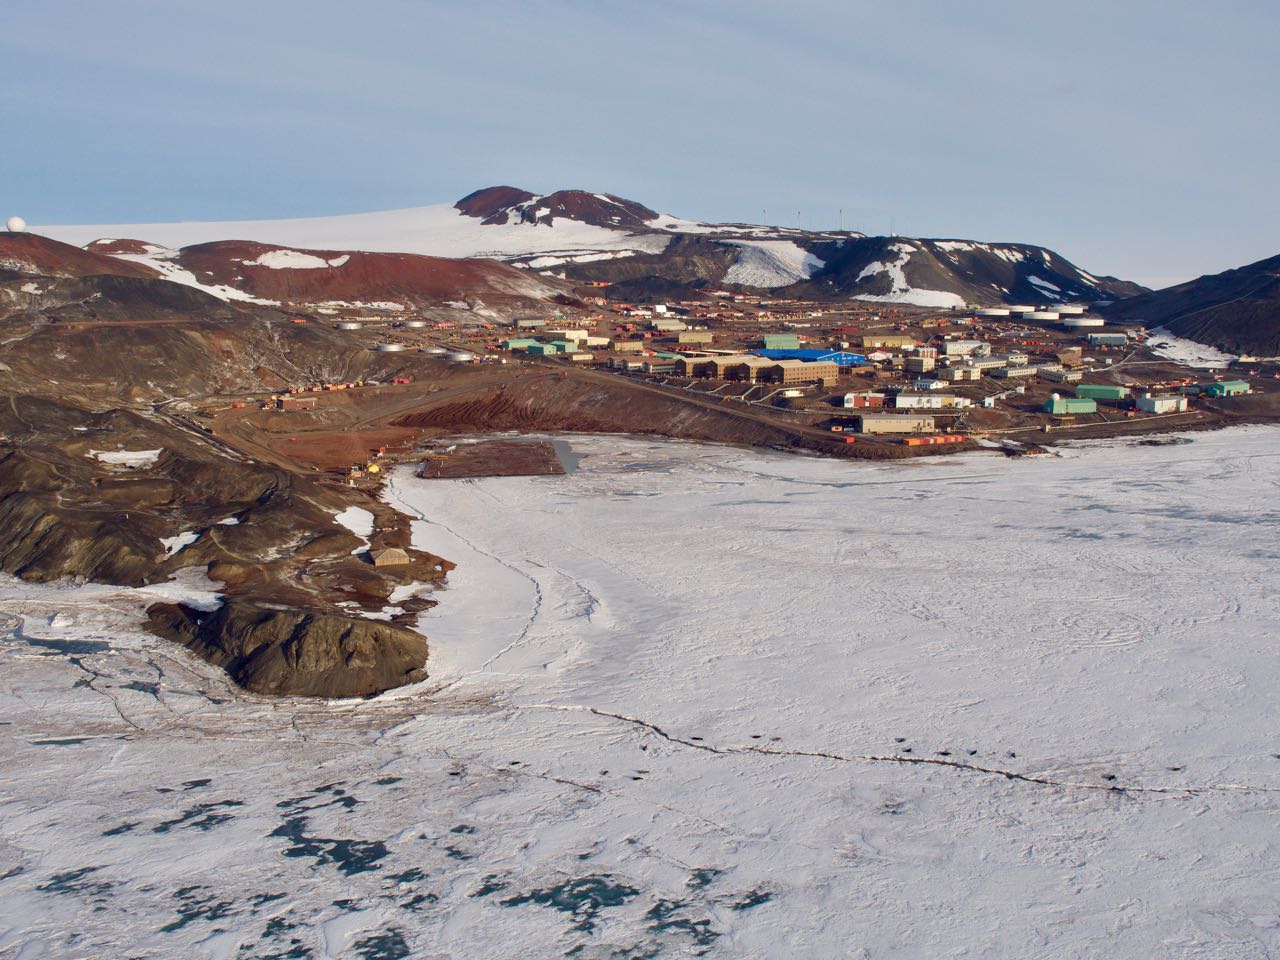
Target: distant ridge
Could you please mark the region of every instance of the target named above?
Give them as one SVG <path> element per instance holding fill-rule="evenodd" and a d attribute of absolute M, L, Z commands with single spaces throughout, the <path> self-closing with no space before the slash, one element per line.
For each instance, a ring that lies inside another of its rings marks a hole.
<path fill-rule="evenodd" d="M 946 308 L 970 304 L 1091 302 L 1117 299 L 1144 292 L 1139 285 L 1087 272 L 1051 250 L 1028 244 L 868 236 L 855 231 L 817 231 L 747 224 L 710 224 L 659 213 L 641 203 L 612 194 L 565 188 L 545 195 L 507 184 L 475 190 L 455 203 L 375 213 L 291 220 L 34 228 L 53 237 L 119 257 L 148 257 L 138 242 L 173 251 L 216 242 L 250 241 L 298 250 L 413 254 L 452 258 L 480 257 L 568 280 L 616 283 L 630 297 L 675 296 L 723 286 L 817 299 L 851 299 Z"/>
<path fill-rule="evenodd" d="M 1280 355 L 1280 256 L 1274 256 L 1242 267 L 1206 276 L 1154 292 L 1148 292 L 1113 305 L 1107 313 L 1115 318 L 1144 321 L 1149 327 L 1163 327 L 1179 337 L 1210 345 L 1231 353 L 1272 357 Z"/>

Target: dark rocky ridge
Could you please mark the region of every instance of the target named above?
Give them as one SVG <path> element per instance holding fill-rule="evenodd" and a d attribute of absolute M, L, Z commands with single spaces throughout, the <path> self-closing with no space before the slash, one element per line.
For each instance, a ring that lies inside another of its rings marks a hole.
<path fill-rule="evenodd" d="M 1166 327 L 1172 334 L 1235 353 L 1272 357 L 1280 355 L 1280 255 L 1244 266 L 1117 302 L 1105 312 L 1117 319 L 1144 323 L 1149 327 Z"/>
<path fill-rule="evenodd" d="M 568 219 L 612 229 L 643 229 L 659 217 L 658 213 L 634 201 L 608 194 L 594 194 L 580 190 L 561 190 L 545 196 L 539 196 L 522 189 L 506 186 L 496 186 L 475 191 L 457 202 L 454 206 L 466 215 L 480 219 L 484 224 L 531 223 L 553 224 L 556 219 Z"/>
<path fill-rule="evenodd" d="M 426 678 L 427 639 L 406 627 L 315 610 L 269 607 L 256 602 L 231 598 L 210 614 L 179 604 L 157 603 L 147 610 L 153 631 L 184 646 L 226 671 L 244 688 L 260 694 L 336 698 L 365 696 Z"/>

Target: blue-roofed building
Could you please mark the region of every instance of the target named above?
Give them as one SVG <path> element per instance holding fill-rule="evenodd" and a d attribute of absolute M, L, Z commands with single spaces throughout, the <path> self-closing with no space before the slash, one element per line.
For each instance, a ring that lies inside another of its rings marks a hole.
<path fill-rule="evenodd" d="M 820 361 L 833 362 L 842 367 L 849 367 L 856 366 L 866 363 L 866 356 L 849 352 L 810 348 L 808 349 L 765 349 L 753 351 L 758 355 L 767 359 L 784 360 L 794 359 L 809 362 L 816 362 Z"/>

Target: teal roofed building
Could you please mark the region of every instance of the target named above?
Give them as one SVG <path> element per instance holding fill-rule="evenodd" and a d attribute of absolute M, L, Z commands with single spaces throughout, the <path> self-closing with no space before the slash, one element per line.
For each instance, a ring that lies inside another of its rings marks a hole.
<path fill-rule="evenodd" d="M 1127 398 L 1130 394 L 1129 388 L 1123 386 L 1099 384 L 1076 384 L 1075 393 L 1077 397 L 1099 400 L 1117 401 Z"/>
<path fill-rule="evenodd" d="M 800 345 L 798 335 L 794 334 L 764 334 L 762 337 L 763 348 L 769 350 L 799 349 Z"/>
<path fill-rule="evenodd" d="M 1243 395 L 1251 392 L 1251 388 L 1248 382 L 1241 380 L 1229 380 L 1217 382 L 1202 386 L 1203 393 L 1210 397 L 1223 397 Z"/>
<path fill-rule="evenodd" d="M 1091 398 L 1063 397 L 1055 394 L 1045 403 L 1044 412 L 1054 415 L 1092 414 L 1097 412 L 1097 401 Z"/>

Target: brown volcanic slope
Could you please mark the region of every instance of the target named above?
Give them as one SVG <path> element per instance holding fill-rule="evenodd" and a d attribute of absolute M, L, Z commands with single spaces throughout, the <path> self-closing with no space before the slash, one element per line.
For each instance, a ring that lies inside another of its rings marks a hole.
<path fill-rule="evenodd" d="M 408 254 L 302 250 L 248 241 L 221 241 L 182 248 L 173 260 L 208 285 L 227 284 L 259 298 L 295 302 L 408 300 L 421 305 L 478 297 L 489 304 L 549 300 L 561 292 L 559 287 L 544 278 L 498 262 L 479 259 L 454 259 Z M 276 267 L 260 264 L 262 258 L 280 250 L 314 257 L 326 265 L 313 268 Z"/>
<path fill-rule="evenodd" d="M 231 305 L 199 290 L 162 280 L 104 276 L 55 278 L 24 276 L 0 280 L 0 392 L 29 393 L 46 383 L 56 383 L 59 396 L 78 396 L 91 406 L 221 393 L 266 391 L 296 384 L 382 378 L 429 364 L 429 358 L 416 354 L 386 354 L 367 351 L 349 335 L 322 323 L 296 324 L 274 309 Z M 34 285 L 40 294 L 24 291 Z"/>
<path fill-rule="evenodd" d="M 119 239 L 109 238 L 103 238 L 85 245 L 84 249 L 91 252 L 114 256 L 123 255 L 144 255 L 165 249 L 158 245 L 139 240 L 123 238 Z"/>
<path fill-rule="evenodd" d="M 507 224 L 510 220 L 511 208 L 535 199 L 536 195 L 524 190 L 508 186 L 494 186 L 475 191 L 457 202 L 454 206 L 466 215 L 480 219 L 486 224 Z"/>
<path fill-rule="evenodd" d="M 578 371 L 573 377 L 535 376 L 508 382 L 495 389 L 480 389 L 463 396 L 447 396 L 427 402 L 391 422 L 397 426 L 437 431 L 442 435 L 508 431 L 654 434 L 676 438 L 755 446 L 779 450 L 807 450 L 844 458 L 873 459 L 900 459 L 915 456 L 920 449 L 895 444 L 871 442 L 848 445 L 817 428 L 788 424 L 764 412 L 693 395 L 679 395 L 658 387 L 626 381 L 611 374 Z"/>
<path fill-rule="evenodd" d="M 158 272 L 143 264 L 121 260 L 92 250 L 88 250 L 30 233 L 0 233 L 0 268 L 20 273 L 57 277 L 74 277 L 108 275 L 143 278 L 158 277 Z"/>
<path fill-rule="evenodd" d="M 408 521 L 354 491 L 323 485 L 312 478 L 254 463 L 171 418 L 117 409 L 98 413 L 56 399 L 10 395 L 0 407 L 0 570 L 38 583 L 76 575 L 121 586 L 165 582 L 181 568 L 196 567 L 221 584 L 228 602 L 215 614 L 162 603 L 149 608 L 152 628 L 223 668 L 242 686 L 261 693 L 344 697 L 368 695 L 422 678 L 427 656 L 426 638 L 402 625 L 368 620 L 335 606 L 337 600 L 353 602 L 368 612 L 384 608 L 394 587 L 414 580 L 442 581 L 452 564 L 432 555 L 410 549 L 411 564 L 380 570 L 353 553 L 363 544 L 334 518 L 353 501 L 380 513 L 381 542 L 408 547 Z M 155 463 L 129 468 L 102 462 L 93 451 L 159 450 Z M 198 535 L 186 547 L 171 553 L 162 539 L 189 532 Z"/>
<path fill-rule="evenodd" d="M 579 190 L 561 190 L 545 196 L 539 196 L 518 188 L 506 186 L 495 186 L 476 191 L 456 203 L 455 207 L 467 215 L 481 219 L 484 224 L 501 224 L 519 222 L 552 224 L 556 218 L 569 219 L 602 227 L 624 230 L 645 229 L 659 214 L 637 202 L 610 194 L 594 194 Z"/>
<path fill-rule="evenodd" d="M 1144 322 L 1150 327 L 1165 327 L 1175 335 L 1237 353 L 1280 356 L 1280 255 L 1251 264 L 1117 302 L 1106 312 L 1115 318 Z"/>

